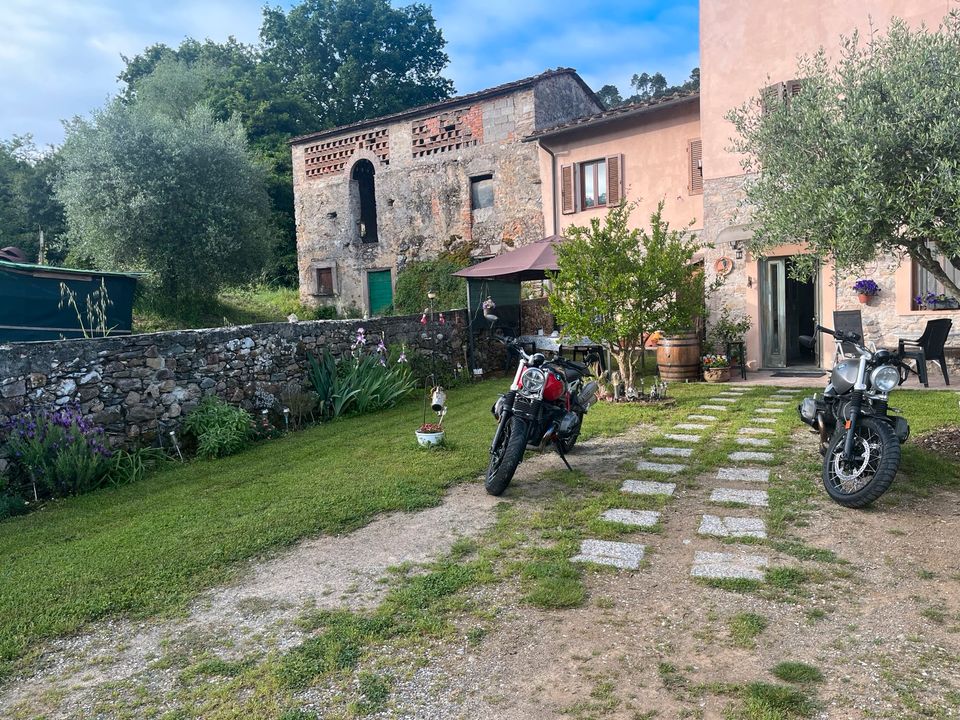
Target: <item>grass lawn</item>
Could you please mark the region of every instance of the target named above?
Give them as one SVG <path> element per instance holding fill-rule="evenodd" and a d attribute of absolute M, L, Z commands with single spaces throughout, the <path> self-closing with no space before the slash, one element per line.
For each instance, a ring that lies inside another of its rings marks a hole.
<path fill-rule="evenodd" d="M 113 615 L 147 616 L 181 611 L 202 590 L 231 578 L 243 560 L 293 543 L 308 535 L 345 532 L 369 522 L 378 512 L 418 509 L 437 504 L 450 484 L 475 478 L 484 468 L 494 423 L 488 409 L 507 381 L 500 379 L 451 390 L 447 427 L 451 445 L 442 451 L 418 449 L 412 432 L 421 420 L 421 403 L 415 399 L 388 411 L 326 424 L 261 444 L 231 458 L 172 466 L 137 484 L 56 502 L 35 514 L 0 522 L 0 671 L 25 655 L 41 640 L 76 631 L 89 621 Z M 691 403 L 664 410 L 602 403 L 591 410 L 585 424 L 584 437 L 616 434 L 637 423 L 654 423 L 664 429 L 690 412 Z M 896 399 L 919 428 L 945 423 L 955 409 L 954 393 L 900 393 Z M 676 397 L 690 400 L 714 394 L 717 389 L 700 383 L 673 387 Z M 905 464 L 929 461 L 926 451 L 905 454 Z M 958 479 L 955 465 L 937 470 Z M 786 426 L 797 422 L 788 412 L 780 419 Z"/>

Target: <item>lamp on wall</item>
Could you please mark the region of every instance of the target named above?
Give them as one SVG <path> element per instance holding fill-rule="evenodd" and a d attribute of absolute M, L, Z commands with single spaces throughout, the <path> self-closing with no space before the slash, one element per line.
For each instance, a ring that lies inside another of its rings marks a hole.
<path fill-rule="evenodd" d="M 736 240 L 731 243 L 731 247 L 735 252 L 735 256 L 737 260 L 742 260 L 744 255 L 742 241 Z"/>

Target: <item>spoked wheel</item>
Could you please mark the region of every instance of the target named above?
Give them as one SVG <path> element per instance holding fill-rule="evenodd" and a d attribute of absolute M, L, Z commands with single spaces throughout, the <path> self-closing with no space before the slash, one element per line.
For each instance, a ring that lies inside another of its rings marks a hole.
<path fill-rule="evenodd" d="M 901 456 L 900 444 L 890 425 L 872 418 L 860 418 L 854 440 L 853 459 L 850 463 L 843 461 L 843 452 L 846 433 L 841 427 L 831 440 L 823 461 L 823 481 L 826 491 L 834 501 L 846 507 L 861 508 L 870 504 L 882 495 L 890 486 L 897 472 Z"/>

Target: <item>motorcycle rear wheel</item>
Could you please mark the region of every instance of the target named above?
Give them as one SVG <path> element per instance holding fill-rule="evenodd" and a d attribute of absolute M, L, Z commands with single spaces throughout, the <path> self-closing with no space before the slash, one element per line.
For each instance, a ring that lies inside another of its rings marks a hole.
<path fill-rule="evenodd" d="M 869 417 L 859 418 L 855 436 L 854 453 L 861 459 L 851 467 L 844 467 L 842 456 L 846 433 L 841 426 L 831 439 L 823 460 L 822 478 L 825 490 L 834 501 L 843 506 L 853 508 L 862 508 L 871 504 L 890 487 L 900 466 L 901 451 L 899 440 L 888 423 Z"/>
<path fill-rule="evenodd" d="M 504 435 L 501 439 L 500 446 L 492 450 L 485 481 L 485 488 L 488 493 L 495 496 L 503 494 L 509 485 L 515 472 L 521 461 L 526 448 L 526 441 L 528 432 L 527 421 L 512 415 L 504 429 Z"/>

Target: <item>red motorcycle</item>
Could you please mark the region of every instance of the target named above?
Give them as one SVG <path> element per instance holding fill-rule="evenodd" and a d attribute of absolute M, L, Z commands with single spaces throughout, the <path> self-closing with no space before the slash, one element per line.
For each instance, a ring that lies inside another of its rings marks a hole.
<path fill-rule="evenodd" d="M 504 343 L 519 354 L 519 363 L 509 392 L 501 395 L 491 410 L 498 424 L 490 449 L 490 459 L 485 482 L 487 493 L 500 496 L 507 488 L 527 448 L 542 449 L 552 443 L 567 466 L 566 453 L 573 449 L 579 435 L 584 414 L 597 399 L 598 384 L 595 380 L 585 381 L 593 375 L 586 365 L 557 356 L 548 361 L 542 353 L 527 354 L 516 340 L 503 338 Z"/>

